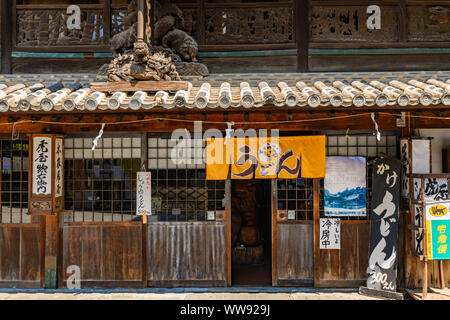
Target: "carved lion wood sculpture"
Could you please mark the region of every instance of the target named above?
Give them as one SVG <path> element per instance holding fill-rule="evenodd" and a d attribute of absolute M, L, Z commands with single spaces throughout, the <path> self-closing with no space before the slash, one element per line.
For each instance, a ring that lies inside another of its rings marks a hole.
<path fill-rule="evenodd" d="M 163 47 L 170 47 L 176 51 L 179 54 L 186 60 L 197 61 L 196 58 L 198 51 L 198 47 L 196 41 L 184 31 L 178 29 L 174 29 L 168 33 L 163 37 L 162 42 Z"/>

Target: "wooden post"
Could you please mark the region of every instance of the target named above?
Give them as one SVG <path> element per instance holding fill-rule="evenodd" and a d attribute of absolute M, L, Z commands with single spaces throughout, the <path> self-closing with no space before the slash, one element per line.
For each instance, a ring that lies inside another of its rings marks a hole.
<path fill-rule="evenodd" d="M 297 52 L 297 72 L 308 72 L 309 68 L 308 63 L 309 35 L 309 0 L 295 0 L 294 3 L 294 15 L 295 33 Z"/>
<path fill-rule="evenodd" d="M 148 272 L 147 268 L 148 262 L 148 219 L 147 215 L 142 215 L 142 270 L 142 288 L 146 288 L 148 280 Z M 148 152 L 148 134 L 145 132 L 141 134 L 141 166 L 147 170 Z"/>
<path fill-rule="evenodd" d="M 320 180 L 316 178 L 313 181 L 313 250 L 314 253 L 313 262 L 314 288 L 320 286 L 320 255 L 319 243 L 320 223 L 320 208 L 319 204 Z"/>
<path fill-rule="evenodd" d="M 425 300 L 427 296 L 428 290 L 428 275 L 427 242 L 427 233 L 432 231 L 426 229 L 426 208 L 424 183 L 424 179 L 422 177 L 421 180 L 421 189 L 422 211 L 422 222 L 424 229 L 424 233 L 422 241 L 423 245 L 423 254 L 424 258 L 423 261 L 422 286 L 422 298 Z M 414 193 L 414 189 L 411 189 L 410 192 Z M 413 151 L 411 148 L 411 155 Z M 411 144 L 412 146 L 412 141 Z"/>
<path fill-rule="evenodd" d="M 439 274 L 440 288 L 443 289 L 445 288 L 445 284 L 444 271 L 443 260 L 439 260 Z"/>
<path fill-rule="evenodd" d="M 422 281 L 422 298 L 424 301 L 427 297 L 428 289 L 428 267 L 427 258 L 424 258 L 423 264 Z"/>
<path fill-rule="evenodd" d="M 138 0 L 137 3 L 137 40 L 139 41 L 143 41 L 144 39 L 144 0 Z"/>
<path fill-rule="evenodd" d="M 111 22 L 112 18 L 111 13 L 111 0 L 107 0 L 104 4 L 103 11 L 103 27 L 104 29 L 103 34 L 103 38 L 104 44 L 109 46 L 109 42 L 111 37 Z"/>
<path fill-rule="evenodd" d="M 226 260 L 227 258 L 226 268 L 227 286 L 231 286 L 232 282 L 231 261 L 231 180 L 227 179 L 225 182 L 225 197 L 226 231 Z"/>
<path fill-rule="evenodd" d="M 278 282 L 278 278 L 277 257 L 277 242 L 278 234 L 277 217 L 276 219 L 278 205 L 277 202 L 277 179 L 272 179 L 271 182 L 272 210 L 271 214 L 272 236 L 272 242 L 271 240 L 272 246 L 272 286 L 277 286 Z"/>
<path fill-rule="evenodd" d="M 13 72 L 11 67 L 12 63 L 11 57 L 12 47 L 12 36 L 13 32 L 12 19 L 13 14 L 15 14 L 12 9 L 12 1 L 1 1 L 0 7 L 1 23 L 1 28 L 0 29 L 2 34 L 1 39 L 1 73 L 9 74 Z"/>

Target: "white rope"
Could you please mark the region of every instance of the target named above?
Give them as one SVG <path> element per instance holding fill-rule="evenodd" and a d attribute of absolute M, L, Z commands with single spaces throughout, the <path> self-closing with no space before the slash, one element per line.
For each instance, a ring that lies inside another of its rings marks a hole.
<path fill-rule="evenodd" d="M 371 113 L 371 118 L 375 125 L 376 135 L 378 141 L 382 140 L 381 139 L 381 135 L 378 129 L 378 125 L 376 121 L 375 120 L 375 114 L 373 113 Z"/>
<path fill-rule="evenodd" d="M 105 123 L 103 123 L 101 128 L 99 132 L 99 135 L 93 140 L 93 144 L 92 151 L 94 151 L 96 146 L 97 146 L 98 141 L 101 137 L 103 133 L 103 130 L 105 126 Z"/>

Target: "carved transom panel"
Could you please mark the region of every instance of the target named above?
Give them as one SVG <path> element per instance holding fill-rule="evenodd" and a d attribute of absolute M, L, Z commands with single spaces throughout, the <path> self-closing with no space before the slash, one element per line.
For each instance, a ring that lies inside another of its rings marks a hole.
<path fill-rule="evenodd" d="M 366 12 L 368 6 L 349 6 L 337 7 L 313 6 L 311 9 L 311 42 L 339 42 L 343 41 L 354 42 L 360 41 L 375 42 L 398 41 L 398 16 L 395 7 L 381 7 L 381 29 L 369 30 L 367 27 L 367 19 L 369 15 Z"/>
<path fill-rule="evenodd" d="M 67 20 L 68 16 L 66 10 L 50 9 L 44 9 L 40 10 L 17 10 L 16 29 L 17 34 L 16 41 L 16 46 L 49 46 L 72 45 L 94 45 L 103 43 L 103 22 L 102 9 L 89 9 L 81 10 L 81 29 L 77 29 L 71 30 L 67 29 Z"/>
<path fill-rule="evenodd" d="M 272 8 L 207 8 L 205 19 L 205 40 L 206 44 L 226 44 L 257 43 L 288 43 L 294 41 L 293 30 L 293 15 L 292 8 L 274 7 Z"/>
<path fill-rule="evenodd" d="M 427 7 L 411 6 L 407 8 L 408 16 L 407 31 L 408 29 L 408 41 L 450 41 L 450 25 L 449 21 L 450 11 L 450 7 L 446 6 L 431 6 Z"/>

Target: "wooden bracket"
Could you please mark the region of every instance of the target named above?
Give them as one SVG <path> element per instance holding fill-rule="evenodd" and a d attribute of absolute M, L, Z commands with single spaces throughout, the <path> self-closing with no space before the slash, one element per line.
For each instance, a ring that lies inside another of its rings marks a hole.
<path fill-rule="evenodd" d="M 287 116 L 287 120 L 291 121 L 293 118 L 292 112 L 288 112 L 286 118 Z"/>
<path fill-rule="evenodd" d="M 249 112 L 244 112 L 244 121 L 249 121 Z"/>

